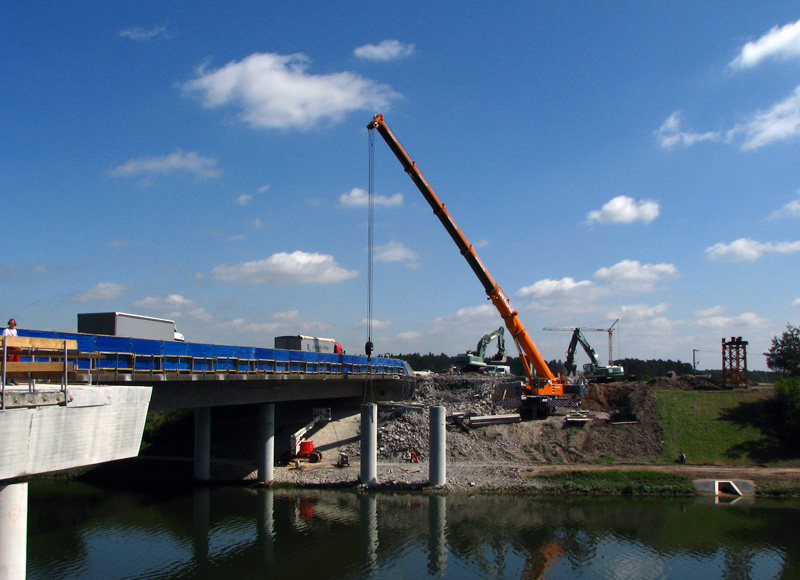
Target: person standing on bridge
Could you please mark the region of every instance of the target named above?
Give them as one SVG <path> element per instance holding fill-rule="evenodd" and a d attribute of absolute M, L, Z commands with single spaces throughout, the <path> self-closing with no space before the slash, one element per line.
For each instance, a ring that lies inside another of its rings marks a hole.
<path fill-rule="evenodd" d="M 6 352 L 7 352 L 7 356 L 6 360 L 10 362 L 20 362 L 19 349 L 15 347 L 7 347 Z M 17 336 L 16 324 L 15 319 L 11 318 L 8 322 L 8 326 L 3 331 L 3 336 Z M 14 378 L 7 380 L 8 384 L 14 385 L 18 384 Z"/>
<path fill-rule="evenodd" d="M 15 319 L 11 318 L 8 322 L 8 326 L 3 330 L 3 336 L 18 336 L 16 328 L 16 324 Z M 8 351 L 7 359 L 8 361 L 19 362 L 20 358 L 18 352 L 20 351 L 14 347 L 10 347 L 6 350 Z"/>

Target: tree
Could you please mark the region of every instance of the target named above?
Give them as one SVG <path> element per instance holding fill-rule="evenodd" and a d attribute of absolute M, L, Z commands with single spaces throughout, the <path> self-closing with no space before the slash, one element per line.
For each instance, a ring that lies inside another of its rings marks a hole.
<path fill-rule="evenodd" d="M 789 377 L 800 377 L 800 327 L 793 327 L 787 323 L 787 328 L 780 338 L 776 337 L 773 338 L 771 347 L 765 355 L 768 368 L 772 369 L 784 376 Z"/>
<path fill-rule="evenodd" d="M 775 426 L 777 431 L 787 445 L 794 446 L 796 449 L 800 444 L 800 377 L 784 377 L 778 380 L 775 388 L 779 411 L 779 420 Z"/>

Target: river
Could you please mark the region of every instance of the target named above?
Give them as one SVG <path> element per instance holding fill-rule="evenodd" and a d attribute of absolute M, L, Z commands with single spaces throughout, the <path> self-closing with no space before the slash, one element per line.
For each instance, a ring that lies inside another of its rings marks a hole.
<path fill-rule="evenodd" d="M 179 488 L 115 491 L 73 482 L 38 481 L 30 483 L 27 576 L 29 580 L 58 579 L 104 580 L 117 579 L 362 579 L 475 578 L 554 579 L 793 579 L 800 578 L 800 502 L 758 499 L 718 505 L 711 499 L 490 495 L 425 495 L 417 493 L 359 493 L 348 491 L 271 490 L 245 487 Z"/>

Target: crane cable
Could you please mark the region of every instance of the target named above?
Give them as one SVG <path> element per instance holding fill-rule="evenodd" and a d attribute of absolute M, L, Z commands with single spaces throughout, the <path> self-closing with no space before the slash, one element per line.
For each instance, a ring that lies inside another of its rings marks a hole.
<path fill-rule="evenodd" d="M 368 192 L 368 263 L 367 271 L 368 285 L 368 305 L 367 324 L 368 334 L 367 341 L 365 345 L 365 352 L 367 356 L 367 360 L 371 362 L 371 355 L 373 351 L 372 333 L 373 305 L 373 268 L 374 228 L 374 142 L 373 131 L 368 130 L 369 140 L 368 155 L 369 159 Z M 365 384 L 364 397 L 364 401 L 374 401 L 373 380 L 373 375 L 371 372 L 368 379 Z"/>
<path fill-rule="evenodd" d="M 373 131 L 369 130 L 369 165 L 368 188 L 368 267 L 367 271 L 368 285 L 368 312 L 367 321 L 368 337 L 365 346 L 365 351 L 369 361 L 370 360 L 373 349 L 372 334 L 373 312 L 373 264 L 374 242 L 374 140 Z"/>

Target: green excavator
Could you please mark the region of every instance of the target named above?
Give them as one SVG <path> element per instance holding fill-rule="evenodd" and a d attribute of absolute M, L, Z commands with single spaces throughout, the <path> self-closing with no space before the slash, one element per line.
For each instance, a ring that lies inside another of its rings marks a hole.
<path fill-rule="evenodd" d="M 477 372 L 487 374 L 507 374 L 510 368 L 505 364 L 507 360 L 505 353 L 504 328 L 501 327 L 496 330 L 483 336 L 479 341 L 474 351 L 469 350 L 465 353 L 454 356 L 454 366 L 461 372 Z M 490 357 L 486 358 L 486 351 L 490 343 L 496 339 L 497 341 L 498 350 L 496 354 Z"/>

